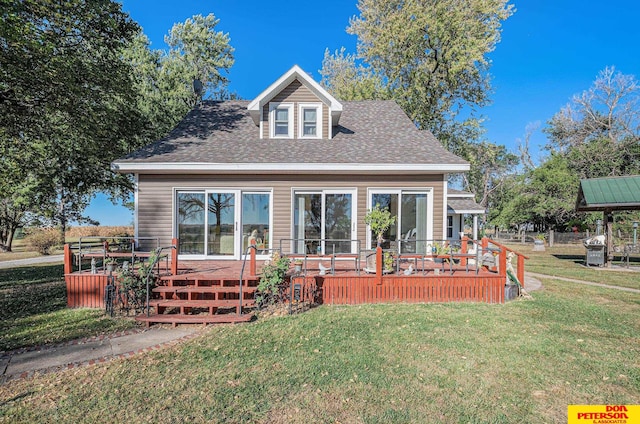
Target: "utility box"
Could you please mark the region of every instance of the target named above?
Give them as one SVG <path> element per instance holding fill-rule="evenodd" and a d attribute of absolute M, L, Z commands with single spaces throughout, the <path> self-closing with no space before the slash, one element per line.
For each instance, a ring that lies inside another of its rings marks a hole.
<path fill-rule="evenodd" d="M 605 262 L 605 246 L 596 244 L 588 244 L 584 247 L 586 247 L 586 265 L 589 266 L 593 265 L 600 266 L 604 266 Z"/>

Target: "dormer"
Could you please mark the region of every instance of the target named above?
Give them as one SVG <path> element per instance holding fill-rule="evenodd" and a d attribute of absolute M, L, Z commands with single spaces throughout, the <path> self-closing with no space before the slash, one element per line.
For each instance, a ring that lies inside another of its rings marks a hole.
<path fill-rule="evenodd" d="M 255 124 L 260 127 L 260 138 L 291 139 L 327 139 L 332 137 L 332 128 L 338 125 L 343 106 L 296 64 L 248 105 L 248 110 Z"/>

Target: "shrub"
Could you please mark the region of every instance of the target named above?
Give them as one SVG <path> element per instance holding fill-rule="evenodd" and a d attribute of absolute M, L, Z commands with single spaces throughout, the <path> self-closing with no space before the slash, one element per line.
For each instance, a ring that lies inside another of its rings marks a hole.
<path fill-rule="evenodd" d="M 41 254 L 46 255 L 50 254 L 51 249 L 55 247 L 60 246 L 61 242 L 60 237 L 60 231 L 55 228 L 35 228 L 29 230 L 25 239 L 25 243 L 28 248 Z"/>
<path fill-rule="evenodd" d="M 271 262 L 263 266 L 262 273 L 257 289 L 256 296 L 256 303 L 259 308 L 263 308 L 283 301 L 284 297 L 284 284 L 286 272 L 289 268 L 290 260 L 286 257 L 282 257 L 276 252 L 273 256 Z"/>
<path fill-rule="evenodd" d="M 153 289 L 157 282 L 157 277 L 154 273 L 154 267 L 157 262 L 157 257 L 155 254 L 150 257 L 148 261 L 144 262 L 135 270 L 132 265 L 130 268 L 121 270 L 117 275 L 117 281 L 120 294 L 124 297 L 122 300 L 127 309 L 132 308 L 137 312 L 142 311 L 146 305 L 147 286 L 146 288 L 147 278 L 149 279 L 149 290 Z"/>

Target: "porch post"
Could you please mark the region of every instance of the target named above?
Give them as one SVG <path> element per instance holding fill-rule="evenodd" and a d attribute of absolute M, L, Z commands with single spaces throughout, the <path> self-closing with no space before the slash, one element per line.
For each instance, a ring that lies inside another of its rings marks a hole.
<path fill-rule="evenodd" d="M 179 247 L 177 238 L 173 238 L 172 240 L 172 244 L 174 248 L 171 253 L 171 265 L 170 263 L 171 271 L 171 275 L 177 275 L 178 273 L 178 247 Z"/>
<path fill-rule="evenodd" d="M 376 276 L 377 284 L 382 284 L 383 266 L 383 254 L 382 249 L 379 245 L 376 249 Z"/>
<path fill-rule="evenodd" d="M 64 274 L 71 274 L 73 269 L 72 264 L 72 260 L 73 256 L 69 242 L 64 245 Z"/>
<path fill-rule="evenodd" d="M 478 216 L 474 214 L 473 217 L 473 232 L 472 237 L 473 235 L 473 240 L 477 240 L 478 238 Z"/>
<path fill-rule="evenodd" d="M 518 254 L 517 257 L 518 257 L 517 262 L 517 277 L 522 287 L 523 289 L 525 285 L 524 281 L 525 267 L 525 260 L 523 256 Z"/>
<path fill-rule="evenodd" d="M 468 238 L 467 236 L 463 236 L 461 240 L 461 252 L 462 254 L 466 254 L 468 250 Z M 460 260 L 460 264 L 463 266 L 467 266 L 467 258 L 463 256 Z"/>
<path fill-rule="evenodd" d="M 250 252 L 250 275 L 252 276 L 256 276 L 256 249 L 251 247 Z"/>
<path fill-rule="evenodd" d="M 506 263 L 507 263 L 506 259 L 507 253 L 506 248 L 502 247 L 499 254 L 499 266 L 498 271 L 499 275 L 504 275 L 505 277 L 507 276 L 506 267 Z"/>

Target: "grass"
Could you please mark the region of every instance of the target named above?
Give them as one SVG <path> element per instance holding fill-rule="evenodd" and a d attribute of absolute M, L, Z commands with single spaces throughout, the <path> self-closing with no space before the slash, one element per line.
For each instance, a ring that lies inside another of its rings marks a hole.
<path fill-rule="evenodd" d="M 585 254 L 585 248 L 581 245 L 556 245 L 552 247 L 546 247 L 544 252 L 534 252 L 531 244 L 513 244 L 509 247 L 529 257 L 525 264 L 525 271 L 599 283 L 629 288 L 640 289 L 640 280 L 637 273 L 630 273 L 628 269 L 620 264 L 620 256 L 616 256 L 613 268 L 589 267 L 584 266 Z M 640 267 L 640 258 L 632 257 L 631 265 L 635 268 Z"/>
<path fill-rule="evenodd" d="M 531 293 L 535 300 L 510 302 L 504 305 L 468 304 L 397 304 L 350 306 L 322 306 L 299 315 L 261 319 L 249 325 L 211 327 L 199 337 L 172 347 L 103 364 L 6 383 L 0 387 L 0 422 L 14 423 L 63 422 L 89 422 L 336 423 L 564 423 L 568 404 L 640 404 L 640 294 L 570 283 L 544 277 L 542 290 Z M 556 269 L 554 256 L 547 250 L 549 265 L 544 267 L 545 255 L 533 256 L 530 262 L 544 269 L 546 275 Z M 622 273 L 620 278 L 637 279 L 637 274 Z"/>
<path fill-rule="evenodd" d="M 59 343 L 75 339 L 128 328 L 134 325 L 130 320 L 107 318 L 102 310 L 88 309 L 67 309 L 66 304 L 66 288 L 63 278 L 63 264 L 45 265 L 0 269 L 0 351 L 25 347 Z"/>
<path fill-rule="evenodd" d="M 320 307 L 301 315 L 261 320 L 251 325 L 213 327 L 201 337 L 181 345 L 134 358 L 66 373 L 41 376 L 33 381 L 15 381 L 0 387 L 0 418 L 10 422 L 178 422 L 263 422 L 273 423 L 338 422 L 389 423 L 459 422 L 532 423 L 566 422 L 567 404 L 636 404 L 640 402 L 640 321 L 640 296 L 581 285 L 570 290 L 550 279 L 532 301 L 518 301 L 503 305 L 467 304 L 371 305 L 352 307 Z"/>

